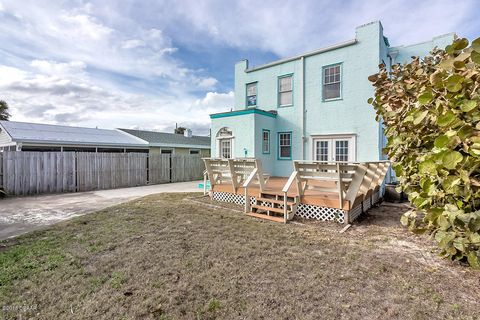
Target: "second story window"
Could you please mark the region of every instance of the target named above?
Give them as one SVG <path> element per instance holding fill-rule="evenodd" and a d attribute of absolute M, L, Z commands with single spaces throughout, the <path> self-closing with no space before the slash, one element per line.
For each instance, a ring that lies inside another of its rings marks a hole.
<path fill-rule="evenodd" d="M 337 99 L 341 97 L 341 65 L 335 65 L 333 66 L 325 67 L 323 70 L 323 100 Z"/>
<path fill-rule="evenodd" d="M 247 107 L 256 107 L 257 105 L 257 84 L 256 82 L 254 83 L 250 83 L 246 85 L 246 93 Z"/>
<path fill-rule="evenodd" d="M 278 100 L 279 106 L 291 106 L 293 103 L 293 77 L 294 76 L 290 75 L 288 76 L 284 76 L 279 78 L 278 81 Z"/>

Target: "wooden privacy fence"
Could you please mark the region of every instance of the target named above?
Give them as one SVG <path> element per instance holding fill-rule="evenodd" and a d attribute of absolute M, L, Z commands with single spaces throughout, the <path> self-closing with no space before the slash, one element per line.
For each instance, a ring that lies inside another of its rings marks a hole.
<path fill-rule="evenodd" d="M 0 154 L 0 185 L 9 195 L 20 195 L 85 191 L 140 186 L 144 185 L 197 180 L 202 179 L 204 167 L 202 159 L 195 155 L 169 155 L 138 153 L 87 153 L 65 152 L 28 152 L 6 151 Z"/>

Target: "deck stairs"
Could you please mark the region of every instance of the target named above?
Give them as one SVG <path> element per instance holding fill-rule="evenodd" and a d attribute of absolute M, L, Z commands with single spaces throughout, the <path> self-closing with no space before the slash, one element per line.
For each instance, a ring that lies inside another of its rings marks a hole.
<path fill-rule="evenodd" d="M 255 198 L 255 203 L 250 206 L 251 211 L 246 214 L 249 216 L 276 222 L 285 223 L 289 220 L 293 219 L 298 205 L 298 197 L 290 196 L 286 196 L 286 200 L 284 193 L 272 191 L 262 191 L 259 196 Z M 285 204 L 286 206 L 286 212 L 285 209 Z"/>

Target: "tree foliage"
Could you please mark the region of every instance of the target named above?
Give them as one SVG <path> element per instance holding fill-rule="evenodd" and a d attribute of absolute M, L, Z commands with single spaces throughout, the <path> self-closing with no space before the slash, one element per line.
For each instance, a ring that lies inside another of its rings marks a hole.
<path fill-rule="evenodd" d="M 438 243 L 443 255 L 452 259 L 466 261 L 473 267 L 480 269 L 480 38 L 473 41 L 470 47 L 467 38 L 456 39 L 444 49 L 435 49 L 424 59 L 414 58 L 411 63 L 394 65 L 389 73 L 384 65 L 380 65 L 380 72 L 369 77 L 375 88 L 375 97 L 368 100 L 375 108 L 378 120 L 383 120 L 388 141 L 385 151 L 393 162 L 393 167 L 399 179 L 400 189 L 408 194 L 410 200 L 417 210 L 408 213 L 402 217 L 402 223 L 417 233 L 430 232 Z"/>
<path fill-rule="evenodd" d="M 8 111 L 8 105 L 5 101 L 1 100 L 0 101 L 0 120 L 8 120 L 10 116 L 9 112 Z"/>

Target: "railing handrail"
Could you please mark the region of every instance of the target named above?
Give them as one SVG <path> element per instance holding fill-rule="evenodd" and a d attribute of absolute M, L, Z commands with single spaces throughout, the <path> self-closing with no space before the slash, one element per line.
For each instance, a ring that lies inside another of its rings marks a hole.
<path fill-rule="evenodd" d="M 298 173 L 298 171 L 293 171 L 283 188 L 282 191 L 282 192 L 287 193 L 291 186 L 294 180 L 295 180 Z"/>
<path fill-rule="evenodd" d="M 356 164 L 375 163 L 389 163 L 390 161 L 391 160 L 387 160 L 367 161 L 362 162 L 344 161 L 328 161 L 310 160 L 293 160 L 293 162 L 302 163 L 311 163 L 330 164 L 338 164 L 336 163 L 343 164 Z"/>
<path fill-rule="evenodd" d="M 242 186 L 245 188 L 248 188 L 251 183 L 255 177 L 258 171 L 258 169 L 256 168 L 254 168 L 248 177 L 244 182 Z"/>

